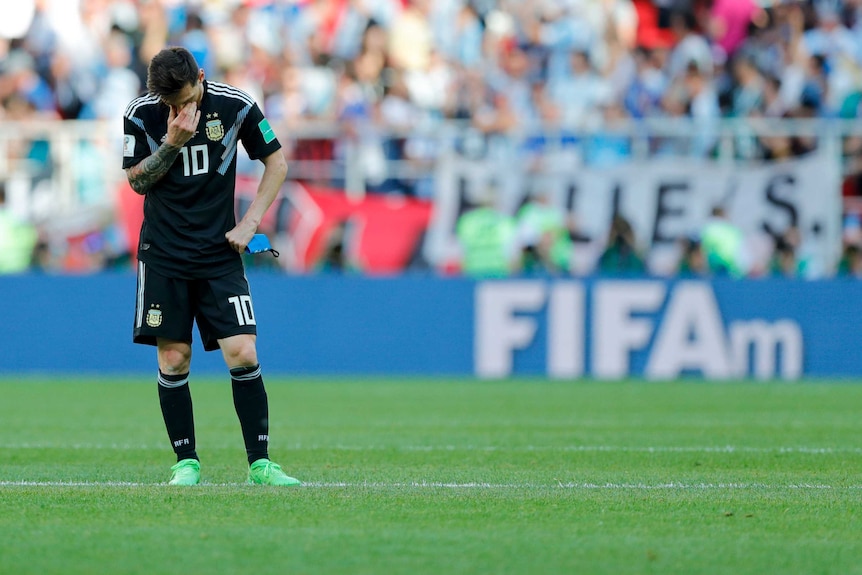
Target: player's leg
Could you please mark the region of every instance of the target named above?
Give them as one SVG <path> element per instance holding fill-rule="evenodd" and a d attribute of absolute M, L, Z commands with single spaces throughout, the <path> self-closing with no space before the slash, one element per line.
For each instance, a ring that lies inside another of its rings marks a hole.
<path fill-rule="evenodd" d="M 158 361 L 159 367 L 158 386 L 160 405 L 167 432 L 178 462 L 172 467 L 171 484 L 184 485 L 193 485 L 200 482 L 200 464 L 196 449 L 195 430 L 192 399 L 189 386 L 189 378 L 191 354 L 190 343 L 158 338 Z"/>
<path fill-rule="evenodd" d="M 207 289 L 201 291 L 200 307 L 197 319 L 205 349 L 220 348 L 226 364 L 230 371 L 234 404 L 242 432 L 249 464 L 249 482 L 279 485 L 298 485 L 299 481 L 284 474 L 280 467 L 269 460 L 268 448 L 269 440 L 269 412 L 268 399 L 256 350 L 256 322 L 247 280 L 242 272 L 208 281 Z"/>
<path fill-rule="evenodd" d="M 269 418 L 268 399 L 263 380 L 260 366 L 257 360 L 255 335 L 242 334 L 219 339 L 223 355 L 230 370 L 235 409 L 239 419 L 246 448 L 249 465 L 248 483 L 287 486 L 299 485 L 300 481 L 285 474 L 279 465 L 271 461 L 268 454 L 269 432 Z"/>
<path fill-rule="evenodd" d="M 157 380 L 160 405 L 169 439 L 177 458 L 177 465 L 173 466 L 171 484 L 197 484 L 200 476 L 198 459 L 195 449 L 194 424 L 191 398 L 188 382 L 191 353 L 191 333 L 193 322 L 193 310 L 189 299 L 187 282 L 163 276 L 151 270 L 145 264 L 138 262 L 138 282 L 134 334 L 134 342 L 157 346 L 159 371 Z"/>
<path fill-rule="evenodd" d="M 221 339 L 218 342 L 230 373 L 234 405 L 240 423 L 249 463 L 268 458 L 269 422 L 268 399 L 256 353 L 255 334 L 240 334 Z"/>

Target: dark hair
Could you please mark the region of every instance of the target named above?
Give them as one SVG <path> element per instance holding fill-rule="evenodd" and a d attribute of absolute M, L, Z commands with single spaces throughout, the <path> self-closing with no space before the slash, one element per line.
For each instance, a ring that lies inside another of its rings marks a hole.
<path fill-rule="evenodd" d="M 187 85 L 193 86 L 197 83 L 200 69 L 194 57 L 187 49 L 180 47 L 170 47 L 162 50 L 153 57 L 148 67 L 147 88 L 149 93 L 164 98 L 168 98 L 179 92 Z"/>

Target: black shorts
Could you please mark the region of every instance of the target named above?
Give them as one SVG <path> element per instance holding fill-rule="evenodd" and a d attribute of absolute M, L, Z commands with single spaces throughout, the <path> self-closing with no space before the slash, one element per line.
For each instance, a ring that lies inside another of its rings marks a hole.
<path fill-rule="evenodd" d="M 178 279 L 166 277 L 152 270 L 142 262 L 138 262 L 137 292 L 133 338 L 134 343 L 157 345 L 157 337 L 191 343 L 193 323 L 197 322 L 204 349 L 208 351 L 219 349 L 218 340 L 240 334 L 256 334 L 256 324 L 248 282 L 242 270 L 221 277 L 209 279 Z"/>

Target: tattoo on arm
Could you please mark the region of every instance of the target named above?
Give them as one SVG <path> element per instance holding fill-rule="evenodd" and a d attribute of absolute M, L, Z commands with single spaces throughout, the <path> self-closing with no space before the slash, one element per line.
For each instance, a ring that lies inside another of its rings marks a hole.
<path fill-rule="evenodd" d="M 175 146 L 164 142 L 154 153 L 146 158 L 136 165 L 126 170 L 127 176 L 132 189 L 138 194 L 142 195 L 147 193 L 152 187 L 154 183 L 160 179 L 168 170 L 171 166 L 181 150 L 181 146 Z"/>

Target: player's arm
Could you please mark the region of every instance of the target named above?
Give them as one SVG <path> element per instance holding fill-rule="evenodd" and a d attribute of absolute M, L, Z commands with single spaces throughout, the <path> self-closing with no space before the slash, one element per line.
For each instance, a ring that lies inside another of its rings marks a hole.
<path fill-rule="evenodd" d="M 168 170 L 175 160 L 180 151 L 182 146 L 174 145 L 164 142 L 155 153 L 149 156 L 133 167 L 126 169 L 127 178 L 133 190 L 140 195 L 146 194 L 151 188 Z"/>
<path fill-rule="evenodd" d="M 200 112 L 194 102 L 190 102 L 179 110 L 173 106 L 170 107 L 167 135 L 164 142 L 154 153 L 135 165 L 126 169 L 127 178 L 133 190 L 140 195 L 146 194 L 159 179 L 164 176 L 173 164 L 183 145 L 194 136 L 200 117 Z"/>
<path fill-rule="evenodd" d="M 242 253 L 245 249 L 263 219 L 264 215 L 276 198 L 286 177 L 288 169 L 282 150 L 278 150 L 260 159 L 265 167 L 255 198 L 243 217 L 234 228 L 228 231 L 225 235 L 232 248 Z"/>

